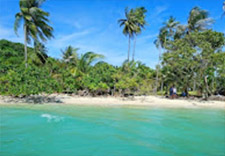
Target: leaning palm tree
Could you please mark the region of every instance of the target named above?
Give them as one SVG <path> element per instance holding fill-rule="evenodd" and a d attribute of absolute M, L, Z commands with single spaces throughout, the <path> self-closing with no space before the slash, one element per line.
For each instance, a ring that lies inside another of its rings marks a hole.
<path fill-rule="evenodd" d="M 128 35 L 128 61 L 129 63 L 130 51 L 130 39 L 133 38 L 134 34 L 134 32 L 138 29 L 136 23 L 135 24 L 135 19 L 134 10 L 132 9 L 129 11 L 127 7 L 125 10 L 125 19 L 119 19 L 118 22 L 120 24 L 120 28 L 122 26 L 124 26 L 123 30 L 123 34 L 126 36 Z"/>
<path fill-rule="evenodd" d="M 155 88 L 154 90 L 156 95 L 157 91 L 159 78 L 160 60 L 161 54 L 161 49 L 166 49 L 168 41 L 174 39 L 174 35 L 176 31 L 177 25 L 178 27 L 179 22 L 178 22 L 171 16 L 168 21 L 164 23 L 164 25 L 160 30 L 159 36 L 158 34 L 156 41 L 155 39 L 154 43 L 157 49 L 159 49 L 159 54 L 158 63 L 156 67 L 156 83 Z"/>
<path fill-rule="evenodd" d="M 209 14 L 208 11 L 202 9 L 198 7 L 195 7 L 190 11 L 188 20 L 187 31 L 188 33 L 194 31 L 202 31 L 207 29 L 214 21 L 212 18 L 209 18 Z"/>
<path fill-rule="evenodd" d="M 27 67 L 27 44 L 29 44 L 31 43 L 31 39 L 38 40 L 46 41 L 46 40 L 51 38 L 52 37 L 53 37 L 52 33 L 53 29 L 52 27 L 48 25 L 49 20 L 48 19 L 49 13 L 46 12 L 41 9 L 40 8 L 42 4 L 45 0 L 20 0 L 19 4 L 20 6 L 20 12 L 15 15 L 14 31 L 18 36 L 17 31 L 20 25 L 21 21 L 23 21 L 24 37 L 24 47 L 25 63 L 25 67 Z"/>
<path fill-rule="evenodd" d="M 177 25 L 175 34 L 174 35 L 174 39 L 178 39 L 183 37 L 191 32 L 196 31 L 203 31 L 207 29 L 214 21 L 212 18 L 209 18 L 209 13 L 205 10 L 203 10 L 198 7 L 194 7 L 190 12 L 189 14 L 188 21 L 187 25 L 183 25 L 181 24 Z"/>
<path fill-rule="evenodd" d="M 145 19 L 146 17 L 145 13 L 148 11 L 143 7 L 138 7 L 140 8 L 136 8 L 134 12 L 135 16 L 135 23 L 137 26 L 137 28 L 134 32 L 134 42 L 133 53 L 132 60 L 134 60 L 135 52 L 136 45 L 136 41 L 137 35 L 141 33 L 142 29 L 144 29 L 144 27 L 147 23 Z"/>

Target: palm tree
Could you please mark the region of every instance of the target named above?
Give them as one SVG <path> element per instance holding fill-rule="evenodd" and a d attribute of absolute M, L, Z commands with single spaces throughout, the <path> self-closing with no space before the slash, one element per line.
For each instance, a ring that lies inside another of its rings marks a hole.
<path fill-rule="evenodd" d="M 80 48 L 73 48 L 72 46 L 68 46 L 63 52 L 62 50 L 63 57 L 63 61 L 70 64 L 76 65 L 78 64 L 78 60 L 79 60 L 77 52 L 79 49 Z"/>
<path fill-rule="evenodd" d="M 93 52 L 87 52 L 81 55 L 78 55 L 77 51 L 78 53 L 79 48 L 73 48 L 72 46 L 68 46 L 65 50 L 62 50 L 62 60 L 67 64 L 71 65 L 70 67 L 73 69 L 79 70 L 80 72 L 84 73 L 88 72 L 91 64 L 99 59 L 104 58 L 104 56 L 100 54 L 97 54 Z"/>
<path fill-rule="evenodd" d="M 132 60 L 134 60 L 135 53 L 136 43 L 136 39 L 138 34 L 140 34 L 142 29 L 144 29 L 144 27 L 147 23 L 145 19 L 146 17 L 145 13 L 148 11 L 143 7 L 138 7 L 140 8 L 136 8 L 134 12 L 135 19 L 135 23 L 137 26 L 137 28 L 134 32 L 134 40 L 133 55 Z"/>
<path fill-rule="evenodd" d="M 27 44 L 31 43 L 31 38 L 35 40 L 40 40 L 45 41 L 50 38 L 53 37 L 52 33 L 53 29 L 52 27 L 48 25 L 49 20 L 48 19 L 49 13 L 46 12 L 41 9 L 40 8 L 42 4 L 45 0 L 20 0 L 20 4 L 19 2 L 20 8 L 20 12 L 15 15 L 14 31 L 18 36 L 17 31 L 18 29 L 22 20 L 23 20 L 24 38 L 24 47 L 25 63 L 25 67 L 27 67 Z"/>
<path fill-rule="evenodd" d="M 168 40 L 168 36 L 170 36 L 168 30 L 167 31 L 164 27 L 160 29 L 160 31 L 159 36 L 158 34 L 156 41 L 155 39 L 154 43 L 158 49 L 160 49 L 161 52 L 161 49 L 165 49 L 166 47 L 166 45 L 169 39 Z"/>
<path fill-rule="evenodd" d="M 156 41 L 155 39 L 154 43 L 157 49 L 159 49 L 159 54 L 158 63 L 156 67 L 156 83 L 155 88 L 154 90 L 156 95 L 158 84 L 159 70 L 159 68 L 158 67 L 160 63 L 161 51 L 161 50 L 164 46 L 166 37 L 165 31 L 166 33 L 165 29 L 161 29 L 163 30 L 160 30 L 160 34 L 158 35 Z"/>
<path fill-rule="evenodd" d="M 209 15 L 207 11 L 205 10 L 203 10 L 198 7 L 194 7 L 190 12 L 189 14 L 188 21 L 187 25 L 178 24 L 176 28 L 176 31 L 174 35 L 174 39 L 179 39 L 189 33 L 195 31 L 203 31 L 205 30 L 214 22 L 212 18 L 209 18 Z"/>
<path fill-rule="evenodd" d="M 126 36 L 128 35 L 128 61 L 129 63 L 130 49 L 130 39 L 133 38 L 134 34 L 134 32 L 138 29 L 136 23 L 135 24 L 135 19 L 134 10 L 132 9 L 129 11 L 127 7 L 125 10 L 125 19 L 119 19 L 118 22 L 120 24 L 120 28 L 122 26 L 124 26 L 123 30 L 123 34 Z"/>
<path fill-rule="evenodd" d="M 160 33 L 164 33 L 164 35 L 166 31 L 167 33 L 166 32 L 167 36 L 164 36 L 171 40 L 175 39 L 174 38 L 175 33 L 177 28 L 179 24 L 178 20 L 177 22 L 176 19 L 172 16 L 170 16 L 170 17 L 167 21 L 163 23 L 165 25 L 161 28 Z"/>
<path fill-rule="evenodd" d="M 176 21 L 174 17 L 171 16 L 167 21 L 163 23 L 164 25 L 160 30 L 159 36 L 158 34 L 156 41 L 155 39 L 154 43 L 156 46 L 158 50 L 159 48 L 159 54 L 158 63 L 156 67 L 156 77 L 155 94 L 157 91 L 158 84 L 159 78 L 160 61 L 161 53 L 161 49 L 165 49 L 169 40 L 173 40 L 176 33 L 177 28 L 179 24 L 180 23 Z"/>
<path fill-rule="evenodd" d="M 187 31 L 185 30 L 187 30 L 187 26 L 185 25 L 180 24 L 178 25 L 177 25 L 175 34 L 174 35 L 174 40 L 179 39 L 185 36 L 186 33 L 187 35 Z"/>
<path fill-rule="evenodd" d="M 45 46 L 43 46 L 45 45 L 37 41 L 34 41 L 34 50 L 35 54 L 41 62 L 43 64 L 45 64 L 47 60 L 48 56 L 47 54 L 47 50 Z"/>
<path fill-rule="evenodd" d="M 99 59 L 104 58 L 104 56 L 100 54 L 97 54 L 93 52 L 86 52 L 85 54 L 81 55 L 80 60 L 79 58 L 78 68 L 81 72 L 85 73 L 89 71 L 90 67 L 90 65 Z"/>
<path fill-rule="evenodd" d="M 208 11 L 204 10 L 202 10 L 202 9 L 198 7 L 195 7 L 190 11 L 188 20 L 187 31 L 188 33 L 196 30 L 197 31 L 202 31 L 204 30 L 214 22 L 212 18 L 209 18 L 209 14 Z"/>

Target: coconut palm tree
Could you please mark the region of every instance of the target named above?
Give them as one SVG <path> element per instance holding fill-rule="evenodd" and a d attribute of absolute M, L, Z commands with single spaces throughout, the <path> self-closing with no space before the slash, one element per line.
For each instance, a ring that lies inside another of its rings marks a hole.
<path fill-rule="evenodd" d="M 164 33 L 164 35 L 166 31 L 167 33 L 166 32 L 167 36 L 166 37 L 171 40 L 174 39 L 174 36 L 177 28 L 179 24 L 178 20 L 177 22 L 176 19 L 172 16 L 170 16 L 170 17 L 167 21 L 163 23 L 165 25 L 161 28 L 160 33 Z"/>
<path fill-rule="evenodd" d="M 43 46 L 45 45 L 37 41 L 34 41 L 34 51 L 36 56 L 41 63 L 41 64 L 45 64 L 47 60 L 48 56 L 47 54 L 47 50 L 45 46 Z"/>
<path fill-rule="evenodd" d="M 158 34 L 156 41 L 155 39 L 154 43 L 157 49 L 159 49 L 159 54 L 158 63 L 156 67 L 156 82 L 155 88 L 154 90 L 156 95 L 158 85 L 159 77 L 159 65 L 160 67 L 159 63 L 160 65 L 161 50 L 163 48 L 165 48 L 165 46 L 168 34 L 168 30 L 167 32 L 166 29 L 162 28 L 164 29 L 161 29 L 159 35 Z"/>
<path fill-rule="evenodd" d="M 202 31 L 207 29 L 214 21 L 212 18 L 209 18 L 209 14 L 208 11 L 202 9 L 198 7 L 195 7 L 190 11 L 189 15 L 187 27 L 187 31 L 188 33 L 194 31 Z"/>
<path fill-rule="evenodd" d="M 138 29 L 136 24 L 135 21 L 135 17 L 134 10 L 132 9 L 129 11 L 127 7 L 125 10 L 125 19 L 119 19 L 118 22 L 120 24 L 120 28 L 122 26 L 124 26 L 123 30 L 123 34 L 126 36 L 128 36 L 128 61 L 129 63 L 130 51 L 130 41 L 132 37 L 133 39 L 134 33 L 137 29 Z"/>
<path fill-rule="evenodd" d="M 48 25 L 49 20 L 48 19 L 49 13 L 46 12 L 41 9 L 40 8 L 42 4 L 45 0 L 20 0 L 19 4 L 20 6 L 20 12 L 15 15 L 14 31 L 18 36 L 17 31 L 20 25 L 21 21 L 23 21 L 24 37 L 24 46 L 25 64 L 26 68 L 27 66 L 27 44 L 29 44 L 31 43 L 31 39 L 38 40 L 46 41 L 46 40 L 51 38 L 52 37 L 53 37 L 52 33 L 53 29 L 52 27 Z"/>
<path fill-rule="evenodd" d="M 177 25 L 175 34 L 174 35 L 174 40 L 177 39 L 179 39 L 185 36 L 186 33 L 187 35 L 187 31 L 185 30 L 187 30 L 187 26 L 185 25 L 180 24 L 178 25 Z"/>
<path fill-rule="evenodd" d="M 158 84 L 159 78 L 160 61 L 161 53 L 161 49 L 165 49 L 169 40 L 173 40 L 176 33 L 177 28 L 179 24 L 180 23 L 176 21 L 174 17 L 171 16 L 167 21 L 163 23 L 164 25 L 160 30 L 159 36 L 158 34 L 156 41 L 155 39 L 154 43 L 156 46 L 158 50 L 159 48 L 159 54 L 158 63 L 156 67 L 156 78 L 155 93 L 157 92 L 157 88 L 159 83 Z"/>
<path fill-rule="evenodd" d="M 132 60 L 134 60 L 135 52 L 136 45 L 136 41 L 137 35 L 141 33 L 142 29 L 144 29 L 144 27 L 147 23 L 145 19 L 146 17 L 145 13 L 148 11 L 143 7 L 138 7 L 140 8 L 136 8 L 134 11 L 135 21 L 136 26 L 137 24 L 137 28 L 134 32 L 134 42 L 133 53 Z"/>
<path fill-rule="evenodd" d="M 90 65 L 99 59 L 105 58 L 104 57 L 104 56 L 100 54 L 97 54 L 93 52 L 86 52 L 85 54 L 81 55 L 80 60 L 79 58 L 78 68 L 81 72 L 85 73 L 89 71 L 90 67 Z"/>
<path fill-rule="evenodd" d="M 174 38 L 174 36 L 177 31 L 177 27 L 179 26 L 179 22 L 178 22 L 171 16 L 167 21 L 163 23 L 165 25 L 160 29 L 159 36 L 158 34 L 156 41 L 155 39 L 154 43 L 156 46 L 158 50 L 159 48 L 160 52 L 159 57 L 161 53 L 161 49 L 165 49 L 167 44 L 169 40 L 173 40 Z"/>
<path fill-rule="evenodd" d="M 76 65 L 78 64 L 78 60 L 79 60 L 77 52 L 79 49 L 80 48 L 73 48 L 72 46 L 68 46 L 64 51 L 62 49 L 62 56 L 63 54 L 62 58 L 63 56 L 63 61 L 70 64 Z"/>
<path fill-rule="evenodd" d="M 174 35 L 174 39 L 179 39 L 183 37 L 191 32 L 196 31 L 203 31 L 207 29 L 214 21 L 212 18 L 209 18 L 209 15 L 207 11 L 205 10 L 203 10 L 198 7 L 195 7 L 190 11 L 188 19 L 188 23 L 186 25 L 178 24 L 176 28 L 176 31 Z"/>
<path fill-rule="evenodd" d="M 170 34 L 169 34 L 168 30 L 163 27 L 163 28 L 160 29 L 160 31 L 159 36 L 158 34 L 156 41 L 155 39 L 154 43 L 158 49 L 165 49 L 166 47 L 166 45 L 169 39 Z"/>

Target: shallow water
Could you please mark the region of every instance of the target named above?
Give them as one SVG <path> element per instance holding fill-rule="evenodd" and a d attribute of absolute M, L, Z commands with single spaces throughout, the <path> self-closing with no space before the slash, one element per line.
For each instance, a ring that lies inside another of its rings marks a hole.
<path fill-rule="evenodd" d="M 40 156 L 89 155 L 100 156 L 111 155 L 115 156 L 120 155 L 135 155 L 172 156 L 176 155 L 179 156 L 214 156 L 216 155 L 221 156 L 225 155 L 225 110 L 203 109 L 152 109 L 148 108 L 100 107 L 86 107 L 66 105 L 35 105 L 15 106 L 11 105 L 9 106 L 0 106 L 0 156 L 9 156 L 13 155 L 20 156 Z"/>

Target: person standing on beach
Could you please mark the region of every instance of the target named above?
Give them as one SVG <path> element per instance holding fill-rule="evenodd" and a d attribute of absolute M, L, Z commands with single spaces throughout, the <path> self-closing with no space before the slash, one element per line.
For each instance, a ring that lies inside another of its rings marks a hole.
<path fill-rule="evenodd" d="M 177 96 L 177 91 L 175 86 L 173 86 L 173 98 L 176 98 Z"/>
<path fill-rule="evenodd" d="M 175 85 L 173 88 L 173 94 L 176 94 L 177 91 Z"/>
<path fill-rule="evenodd" d="M 169 90 L 170 94 L 170 98 L 173 98 L 173 87 L 171 86 Z"/>

